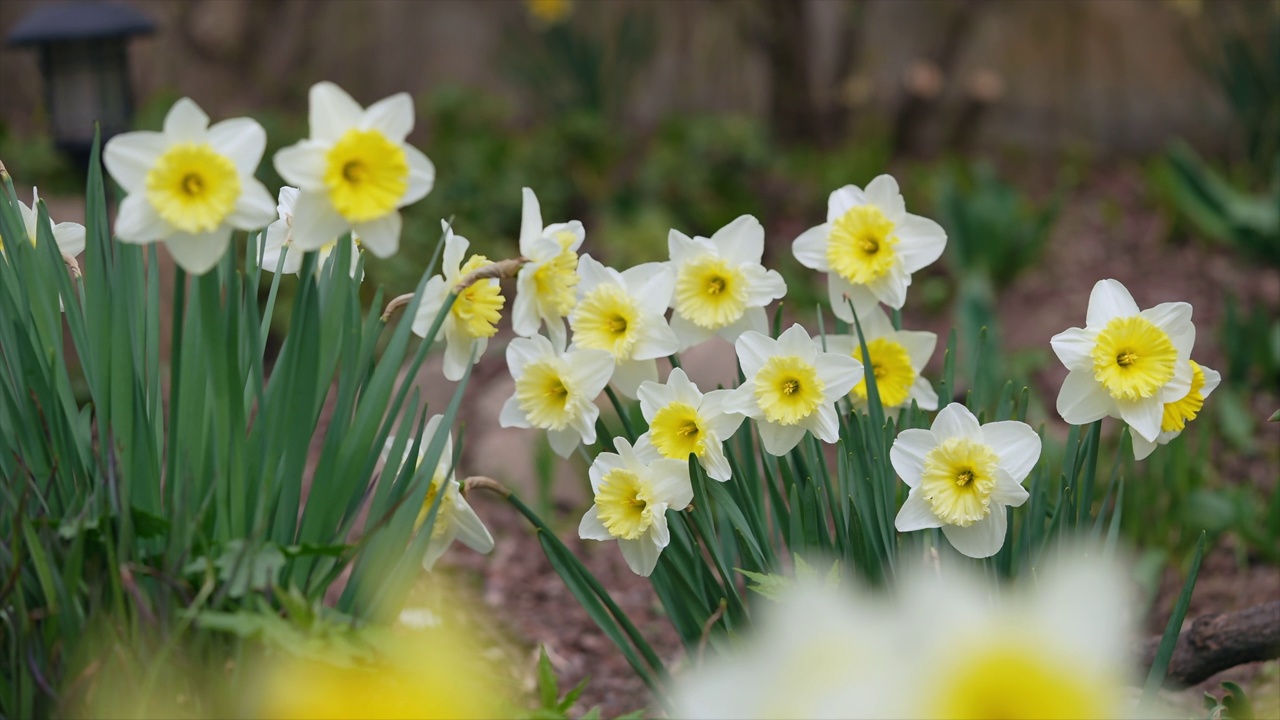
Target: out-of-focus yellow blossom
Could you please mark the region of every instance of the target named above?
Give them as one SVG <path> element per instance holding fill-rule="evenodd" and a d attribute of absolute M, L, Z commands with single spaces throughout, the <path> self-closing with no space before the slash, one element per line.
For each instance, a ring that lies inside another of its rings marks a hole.
<path fill-rule="evenodd" d="M 1175 401 L 1164 404 L 1160 433 L 1154 441 L 1149 441 L 1134 432 L 1131 436 L 1136 459 L 1141 460 L 1150 455 L 1158 445 L 1165 445 L 1181 434 L 1187 423 L 1195 419 L 1202 408 L 1205 400 L 1221 382 L 1221 375 L 1216 371 L 1198 364 L 1194 361 L 1190 361 L 1192 376 L 1190 387 L 1186 395 Z"/>
<path fill-rule="evenodd" d="M 448 380 L 459 381 L 472 361 L 473 347 L 476 359 L 483 355 L 490 337 L 497 333 L 496 324 L 500 319 L 504 301 L 498 279 L 484 278 L 474 282 L 459 293 L 442 324 L 443 335 L 446 345 L 442 372 Z M 427 283 L 412 326 L 413 332 L 421 337 L 426 335 L 449 294 L 453 292 L 459 282 L 473 272 L 490 264 L 490 259 L 476 254 L 462 263 L 470 242 L 466 238 L 454 234 L 446 222 L 442 222 L 445 240 L 442 262 L 442 275 L 433 276 Z"/>
<path fill-rule="evenodd" d="M 317 657 L 280 656 L 264 661 L 257 703 L 250 714 L 267 718 L 345 719 L 350 718 L 497 718 L 511 716 L 510 707 L 503 702 L 503 688 L 499 687 L 473 640 L 450 626 L 415 632 L 408 631 L 380 639 L 375 646 L 376 661 L 363 665 Z"/>
<path fill-rule="evenodd" d="M 540 23 L 546 25 L 554 25 L 566 19 L 572 10 L 573 0 L 524 0 L 531 16 Z"/>

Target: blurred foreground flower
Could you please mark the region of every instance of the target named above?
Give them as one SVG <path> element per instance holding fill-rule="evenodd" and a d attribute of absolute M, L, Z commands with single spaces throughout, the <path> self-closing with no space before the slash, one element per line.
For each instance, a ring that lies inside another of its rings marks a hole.
<path fill-rule="evenodd" d="M 1192 306 L 1184 302 L 1169 302 L 1141 311 L 1127 289 L 1115 279 L 1097 282 L 1090 295 L 1085 328 L 1071 328 L 1051 338 L 1053 350 L 1069 371 L 1057 398 L 1057 410 L 1066 422 L 1076 425 L 1088 424 L 1109 416 L 1123 420 L 1130 426 L 1134 435 L 1155 443 L 1160 433 L 1165 405 L 1186 396 L 1191 387 L 1192 373 L 1189 359 L 1195 340 L 1195 329 L 1191 322 Z"/>
<path fill-rule="evenodd" d="M 929 430 L 904 429 L 894 441 L 889 456 L 898 476 L 912 489 L 894 521 L 899 532 L 941 527 L 944 535 L 957 550 L 970 557 L 979 558 L 993 556 L 1003 544 L 1007 528 L 1005 506 L 1021 506 L 1030 496 L 1022 484 L 1041 456 L 1041 439 L 1030 426 L 1018 421 L 1000 421 L 981 425 L 976 417 L 961 404 L 952 403 L 939 412 Z"/>
<path fill-rule="evenodd" d="M 762 443 L 766 451 L 777 456 L 784 455 L 796 446 L 808 431 L 827 444 L 838 441 L 839 423 L 834 403 L 848 393 L 863 377 L 863 364 L 848 355 L 824 351 L 802 326 L 795 324 L 775 340 L 753 330 L 742 334 L 736 342 L 737 355 L 745 381 L 724 399 L 724 411 L 739 413 L 756 420 Z"/>
<path fill-rule="evenodd" d="M 1126 618 L 1130 605 L 1121 574 L 1107 564 L 1097 562 L 1046 570 L 1031 591 L 996 592 L 978 579 L 945 570 L 941 575 L 907 574 L 895 597 L 845 594 L 814 582 L 797 584 L 755 627 L 757 633 L 734 650 L 679 678 L 674 718 L 1115 718 L 1137 714 L 1125 706 L 1127 682 L 1133 677 L 1127 654 L 1132 631 Z"/>
<path fill-rule="evenodd" d="M 488 345 L 488 338 L 496 334 L 504 301 L 497 278 L 478 279 L 459 292 L 443 322 L 442 329 L 446 347 L 443 362 L 443 375 L 452 382 L 460 380 L 473 360 L 482 356 Z M 441 221 L 445 242 L 442 260 L 442 274 L 434 276 L 427 283 L 412 326 L 412 331 L 420 337 L 425 337 L 449 294 L 457 289 L 458 284 L 471 273 L 492 263 L 484 255 L 473 255 L 463 264 L 463 258 L 469 246 L 469 240 L 454 233 L 447 222 Z"/>
<path fill-rule="evenodd" d="M 670 231 L 668 243 L 670 259 L 676 278 L 671 326 L 680 340 L 680 349 L 685 350 L 717 334 L 732 343 L 745 331 L 768 332 L 765 305 L 786 295 L 786 285 L 778 271 L 765 269 L 761 263 L 764 247 L 764 229 L 756 218 L 744 214 L 714 233 L 711 238 L 689 237 L 674 229 Z"/>
<path fill-rule="evenodd" d="M 524 188 L 519 247 L 520 253 L 526 260 L 517 274 L 517 292 L 512 312 L 512 329 L 519 335 L 527 337 L 537 333 L 540 325 L 545 324 L 549 335 L 557 347 L 566 346 L 565 319 L 577 303 L 576 288 L 579 282 L 577 253 L 586 237 L 581 221 L 574 221 L 543 226 L 539 202 L 531 188 Z"/>
<path fill-rule="evenodd" d="M 844 296 L 849 295 L 860 309 L 869 304 L 865 299 L 869 296 L 895 309 L 903 306 L 912 274 L 937 260 L 946 245 L 946 234 L 934 220 L 907 213 L 895 179 L 883 174 L 870 181 L 865 190 L 849 185 L 832 192 L 829 198 L 827 222 L 803 233 L 793 242 L 793 253 L 802 265 L 828 274 L 829 296 L 835 316 L 852 323 L 853 315 Z"/>
<path fill-rule="evenodd" d="M 1187 422 L 1195 419 L 1202 408 L 1204 401 L 1221 382 L 1221 375 L 1216 371 L 1198 364 L 1194 361 L 1189 361 L 1192 371 L 1192 378 L 1189 390 L 1185 396 L 1173 402 L 1165 403 L 1161 423 L 1161 431 L 1153 443 L 1135 433 L 1131 436 L 1136 459 L 1141 460 L 1150 455 L 1158 445 L 1165 445 L 1181 434 Z"/>
<path fill-rule="evenodd" d="M 516 338 L 507 347 L 506 357 L 511 374 L 515 382 L 515 393 L 504 404 L 499 417 L 501 427 L 534 427 L 546 430 L 551 448 L 562 457 L 568 457 L 580 442 L 588 444 L 596 442 L 596 421 L 600 412 L 594 401 L 608 383 L 614 369 L 613 357 L 603 350 L 582 349 L 560 352 L 547 337 L 536 335 L 531 338 Z"/>
<path fill-rule="evenodd" d="M 496 718 L 512 716 L 492 669 L 484 662 L 474 640 L 449 626 L 420 631 L 408 631 L 376 637 L 370 662 L 355 662 L 334 652 L 334 657 L 282 655 L 264 662 L 256 706 L 249 715 L 270 718 L 344 719 L 353 718 Z"/>
<path fill-rule="evenodd" d="M 649 426 L 647 436 L 659 453 L 665 457 L 683 462 L 691 455 L 695 456 L 711 478 L 721 481 L 729 481 L 731 472 L 729 461 L 724 452 L 723 444 L 738 428 L 744 419 L 744 415 L 724 411 L 724 402 L 730 390 L 715 390 L 704 394 L 689 380 L 682 368 L 673 368 L 666 383 L 646 382 L 639 387 L 638 394 L 642 414 Z"/>
<path fill-rule="evenodd" d="M 857 335 L 827 336 L 826 341 L 828 351 L 851 355 L 873 371 L 881 403 L 886 409 L 908 406 L 913 399 L 922 410 L 937 410 L 938 397 L 929 381 L 920 374 L 925 365 L 936 349 L 937 335 L 926 331 L 895 330 L 889 317 L 877 306 L 872 306 L 857 314 L 871 360 L 864 359 Z M 850 398 L 856 405 L 864 406 L 868 400 L 865 376 L 851 391 Z"/>
<path fill-rule="evenodd" d="M 617 364 L 610 382 L 625 396 L 635 399 L 638 386 L 645 381 L 656 381 L 658 377 L 656 359 L 669 356 L 678 350 L 678 339 L 668 324 L 665 315 L 673 292 L 674 275 L 665 263 L 644 263 L 621 272 L 605 266 L 587 254 L 580 259 L 579 303 L 570 316 L 574 347 L 608 351 Z"/>
<path fill-rule="evenodd" d="M 588 470 L 595 503 L 581 519 L 579 530 L 581 538 L 603 541 L 616 540 L 630 570 L 641 576 L 650 576 L 660 555 L 671 539 L 666 518 L 666 510 L 683 510 L 694 498 L 685 461 L 663 458 L 646 438 L 641 437 L 633 448 L 624 438 L 614 438 L 617 453 L 601 452 Z"/>
<path fill-rule="evenodd" d="M 398 93 L 364 109 L 337 85 L 324 81 L 311 87 L 309 114 L 310 137 L 279 151 L 274 157 L 275 168 L 286 181 L 300 189 L 293 225 L 293 240 L 300 250 L 317 250 L 349 230 L 358 235 L 367 249 L 379 258 L 393 255 L 398 249 L 402 224 L 398 209 L 425 197 L 433 187 L 436 169 L 427 157 L 405 141 L 414 124 L 414 104 L 408 93 Z"/>
<path fill-rule="evenodd" d="M 274 273 L 278 268 L 281 273 L 296 273 L 301 271 L 304 252 L 293 245 L 292 238 L 292 226 L 294 209 L 299 193 L 297 188 L 286 186 L 280 189 L 277 205 L 278 219 L 271 223 L 266 229 L 262 261 L 262 268 Z M 328 258 L 337 248 L 338 238 L 334 239 L 317 250 L 319 255 L 315 273 L 321 273 Z M 353 233 L 347 242 L 351 243 L 351 258 L 349 274 L 354 278 L 359 268 L 359 238 Z M 283 254 L 283 265 L 279 264 Z"/>
<path fill-rule="evenodd" d="M 446 439 L 437 465 L 430 479 L 430 486 L 414 525 L 415 533 L 424 524 L 439 494 L 443 489 L 444 497 L 440 499 L 422 565 L 429 572 L 455 539 L 480 553 L 488 553 L 494 548 L 494 539 L 462 494 L 452 466 L 454 461 L 452 435 L 445 427 Z M 430 418 L 425 427 L 420 449 L 424 451 L 441 427 L 442 416 L 436 415 Z M 411 459 L 412 445 L 406 448 L 402 462 L 393 468 L 389 467 L 387 472 L 398 473 L 403 464 Z M 415 470 L 420 464 L 422 457 L 413 458 Z M 390 448 L 395 439 L 388 439 L 386 448 Z"/>
<path fill-rule="evenodd" d="M 164 240 L 177 265 L 192 274 L 204 274 L 224 256 L 233 229 L 252 230 L 267 226 L 276 216 L 269 192 L 254 176 L 265 147 L 267 137 L 261 125 L 249 118 L 235 118 L 209 126 L 209 117 L 189 98 L 181 98 L 168 110 L 162 132 L 130 132 L 114 137 L 104 145 L 103 160 L 108 171 L 128 194 L 121 203 L 114 230 L 120 241 L 143 244 Z"/>

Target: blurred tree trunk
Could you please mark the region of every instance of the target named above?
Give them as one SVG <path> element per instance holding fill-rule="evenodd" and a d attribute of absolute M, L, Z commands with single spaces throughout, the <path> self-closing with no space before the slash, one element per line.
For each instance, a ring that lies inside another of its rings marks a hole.
<path fill-rule="evenodd" d="M 810 85 L 810 40 L 807 27 L 808 3 L 804 0 L 759 0 L 755 26 L 749 34 L 763 48 L 768 62 L 769 110 L 770 127 L 776 138 L 785 143 L 812 141 L 821 136 L 820 122 Z"/>

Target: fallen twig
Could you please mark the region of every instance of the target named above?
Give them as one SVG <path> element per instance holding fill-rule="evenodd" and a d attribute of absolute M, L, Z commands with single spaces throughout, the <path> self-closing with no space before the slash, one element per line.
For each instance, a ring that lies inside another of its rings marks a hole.
<path fill-rule="evenodd" d="M 1219 672 L 1243 664 L 1280 657 L 1280 600 L 1259 605 L 1238 612 L 1205 615 L 1197 618 L 1179 635 L 1163 685 L 1169 688 L 1182 688 L 1197 684 Z M 1144 666 L 1152 665 L 1161 637 L 1156 636 L 1143 641 L 1141 650 Z"/>

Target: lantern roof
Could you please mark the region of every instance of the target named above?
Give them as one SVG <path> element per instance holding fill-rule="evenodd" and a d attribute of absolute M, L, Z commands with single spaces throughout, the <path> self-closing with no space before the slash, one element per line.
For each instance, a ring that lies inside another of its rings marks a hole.
<path fill-rule="evenodd" d="M 103 0 L 62 0 L 38 5 L 17 23 L 6 39 L 10 46 L 26 46 L 58 41 L 100 39 L 150 34 L 154 32 L 155 24 L 147 15 L 129 5 Z"/>

